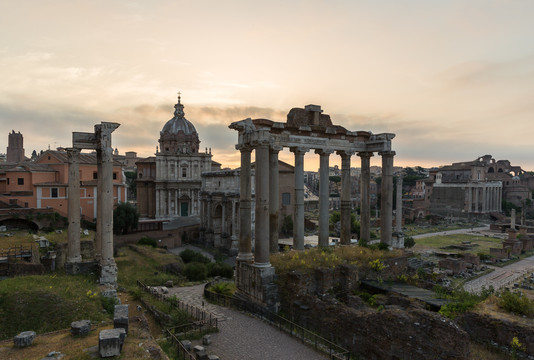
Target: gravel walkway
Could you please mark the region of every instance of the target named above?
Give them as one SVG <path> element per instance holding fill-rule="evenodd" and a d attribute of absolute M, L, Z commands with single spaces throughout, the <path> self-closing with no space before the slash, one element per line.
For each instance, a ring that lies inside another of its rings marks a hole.
<path fill-rule="evenodd" d="M 212 344 L 206 346 L 207 353 L 217 355 L 223 360 L 249 359 L 254 360 L 284 360 L 288 359 L 297 360 L 322 360 L 328 358 L 316 352 L 296 339 L 258 319 L 243 312 L 211 304 L 203 299 L 204 284 L 188 287 L 177 287 L 169 289 L 169 295 L 176 295 L 180 300 L 189 304 L 205 308 L 219 318 L 219 332 L 211 335 Z"/>

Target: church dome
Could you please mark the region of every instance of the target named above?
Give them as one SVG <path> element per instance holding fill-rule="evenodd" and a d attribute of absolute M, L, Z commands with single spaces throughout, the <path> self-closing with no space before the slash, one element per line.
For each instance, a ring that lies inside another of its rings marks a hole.
<path fill-rule="evenodd" d="M 160 133 L 160 138 L 159 140 L 161 153 L 170 155 L 177 154 L 185 154 L 198 153 L 199 146 L 200 140 L 199 142 L 198 134 L 193 124 L 185 118 L 184 107 L 181 103 L 181 99 L 178 95 L 178 101 L 175 105 L 174 117 L 165 124 Z"/>
<path fill-rule="evenodd" d="M 174 117 L 168 121 L 164 126 L 160 133 L 162 134 L 166 132 L 172 135 L 177 134 L 181 131 L 186 135 L 191 135 L 197 132 L 193 124 L 185 118 L 184 107 L 181 103 L 179 96 L 178 103 L 174 106 L 175 108 Z"/>

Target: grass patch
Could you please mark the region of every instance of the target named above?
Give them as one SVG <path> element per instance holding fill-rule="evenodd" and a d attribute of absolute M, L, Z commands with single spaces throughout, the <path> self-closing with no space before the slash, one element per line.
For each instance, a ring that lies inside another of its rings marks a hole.
<path fill-rule="evenodd" d="M 215 284 L 211 286 L 208 290 L 218 294 L 229 296 L 231 296 L 235 293 L 236 289 L 236 287 L 235 283 L 231 282 L 221 282 Z"/>
<path fill-rule="evenodd" d="M 292 251 L 274 254 L 271 255 L 271 263 L 276 269 L 276 274 L 283 274 L 295 270 L 308 271 L 312 271 L 317 268 L 333 268 L 342 264 L 352 264 L 357 265 L 362 269 L 370 269 L 373 261 L 400 256 L 401 251 L 384 251 L 357 246 L 337 246 L 326 248 L 314 248 L 302 251 Z"/>
<path fill-rule="evenodd" d="M 91 276 L 69 276 L 58 273 L 50 275 L 17 277 L 0 281 L 0 333 L 0 339 L 7 339 L 23 331 L 33 330 L 40 334 L 70 327 L 71 322 L 83 319 L 88 319 L 95 323 L 110 318 L 102 310 L 102 304 L 99 296 L 90 295 L 98 291 L 95 278 Z"/>
<path fill-rule="evenodd" d="M 475 308 L 480 303 L 487 299 L 494 292 L 493 288 L 487 289 L 483 288 L 480 294 L 471 293 L 464 290 L 453 290 L 452 292 L 448 292 L 443 288 L 439 286 L 435 286 L 433 289 L 438 297 L 442 298 L 449 299 L 449 303 L 441 307 L 439 313 L 451 319 L 455 318 L 459 315 Z"/>
<path fill-rule="evenodd" d="M 451 249 L 444 250 L 451 253 L 471 253 L 476 254 L 480 253 L 485 254 L 489 254 L 489 248 L 495 247 L 502 248 L 502 239 L 497 238 L 463 234 L 457 234 L 453 235 L 440 235 L 432 236 L 415 240 L 415 245 L 413 248 L 414 251 L 421 251 L 429 248 L 440 249 L 440 248 L 452 245 L 459 245 L 465 241 L 469 241 L 473 244 L 479 245 L 465 251 Z"/>

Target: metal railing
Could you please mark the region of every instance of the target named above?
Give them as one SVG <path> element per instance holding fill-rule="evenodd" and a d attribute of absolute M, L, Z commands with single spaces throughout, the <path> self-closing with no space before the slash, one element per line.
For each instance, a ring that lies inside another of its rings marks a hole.
<path fill-rule="evenodd" d="M 316 350 L 328 354 L 331 360 L 351 360 L 351 355 L 349 351 L 311 331 L 277 314 L 268 310 L 259 304 L 234 297 L 221 294 L 208 290 L 210 286 L 221 281 L 216 281 L 206 284 L 204 290 L 204 297 L 213 303 L 227 307 L 231 307 L 254 314 L 282 331 L 287 332 L 290 336 L 295 337 Z"/>

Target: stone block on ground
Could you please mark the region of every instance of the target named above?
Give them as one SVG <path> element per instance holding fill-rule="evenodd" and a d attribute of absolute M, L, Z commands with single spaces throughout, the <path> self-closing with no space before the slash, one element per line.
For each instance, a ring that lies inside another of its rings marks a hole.
<path fill-rule="evenodd" d="M 129 319 L 128 316 L 128 306 L 127 304 L 125 305 L 115 305 L 114 312 L 114 328 L 124 328 L 127 334 L 128 332 Z"/>
<path fill-rule="evenodd" d="M 165 286 L 168 288 L 172 288 L 173 286 L 173 282 L 172 280 L 168 280 L 167 282 L 166 280 Z"/>
<path fill-rule="evenodd" d="M 190 351 L 192 349 L 192 345 L 191 341 L 187 340 L 182 340 L 181 343 L 185 350 Z"/>
<path fill-rule="evenodd" d="M 202 344 L 205 345 L 210 345 L 211 343 L 211 335 L 207 334 L 209 335 L 204 335 L 202 339 Z"/>
<path fill-rule="evenodd" d="M 62 352 L 53 351 L 49 353 L 48 353 L 46 357 L 45 357 L 40 360 L 54 360 L 63 359 L 65 356 L 65 354 L 60 353 Z"/>
<path fill-rule="evenodd" d="M 161 292 L 164 294 L 168 294 L 169 292 L 168 288 L 164 286 L 161 287 Z"/>
<path fill-rule="evenodd" d="M 195 356 L 196 360 L 208 360 L 208 355 L 205 350 L 200 350 L 202 351 L 197 352 Z"/>
<path fill-rule="evenodd" d="M 219 357 L 216 355 L 209 355 L 208 358 L 208 360 L 219 360 Z"/>
<path fill-rule="evenodd" d="M 120 355 L 121 348 L 124 341 L 125 332 L 123 328 L 118 329 L 108 329 L 100 331 L 99 336 L 99 348 L 98 352 L 101 357 L 109 357 L 116 356 Z"/>
<path fill-rule="evenodd" d="M 33 331 L 26 331 L 20 333 L 14 337 L 14 346 L 20 348 L 31 346 L 37 334 Z"/>
<path fill-rule="evenodd" d="M 193 349 L 195 353 L 197 353 L 201 351 L 203 351 L 206 349 L 202 346 L 198 345 L 195 345 Z"/>
<path fill-rule="evenodd" d="M 71 334 L 75 336 L 84 336 L 88 335 L 91 329 L 91 321 L 89 320 L 79 320 L 81 321 L 76 321 L 71 323 Z"/>

